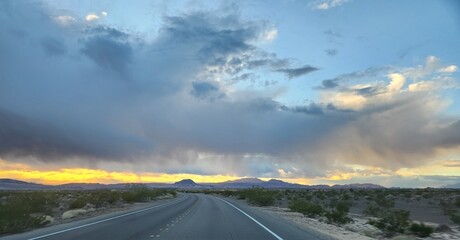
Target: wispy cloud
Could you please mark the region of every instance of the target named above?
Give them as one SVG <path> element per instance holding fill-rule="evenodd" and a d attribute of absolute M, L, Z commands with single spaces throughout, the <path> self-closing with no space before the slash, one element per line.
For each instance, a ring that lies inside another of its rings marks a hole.
<path fill-rule="evenodd" d="M 304 75 L 319 70 L 319 68 L 308 65 L 305 65 L 305 66 L 297 68 L 283 68 L 276 70 L 278 71 L 286 74 L 290 79 Z"/>
<path fill-rule="evenodd" d="M 99 16 L 95 14 L 91 13 L 93 14 L 90 14 L 86 15 L 85 19 L 89 22 L 94 21 L 99 19 Z"/>
<path fill-rule="evenodd" d="M 314 5 L 314 9 L 321 10 L 326 10 L 340 6 L 349 1 L 350 0 L 323 0 L 316 2 Z"/>
<path fill-rule="evenodd" d="M 440 72 L 447 73 L 453 73 L 458 71 L 458 67 L 455 65 L 452 65 L 448 66 L 444 68 L 439 69 Z"/>
<path fill-rule="evenodd" d="M 68 25 L 74 23 L 76 20 L 76 18 L 72 16 L 66 15 L 58 15 L 60 16 L 56 16 L 52 18 L 58 23 L 62 25 Z"/>
<path fill-rule="evenodd" d="M 103 11 L 99 13 L 89 13 L 85 16 L 85 20 L 89 22 L 91 22 L 99 20 L 101 18 L 107 17 L 108 15 L 108 13 L 104 11 Z"/>

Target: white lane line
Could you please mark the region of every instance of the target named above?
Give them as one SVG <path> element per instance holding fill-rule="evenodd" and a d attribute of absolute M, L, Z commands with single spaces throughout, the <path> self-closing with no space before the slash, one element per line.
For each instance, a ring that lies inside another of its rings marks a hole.
<path fill-rule="evenodd" d="M 28 239 L 29 240 L 34 240 L 43 238 L 55 235 L 74 230 L 86 227 L 105 222 L 116 219 L 146 211 L 156 208 L 174 203 L 178 201 L 184 197 L 180 197 L 182 198 L 177 199 L 174 201 L 167 203 L 151 207 L 128 213 L 105 219 L 90 223 L 78 226 L 55 232 L 40 236 Z"/>
<path fill-rule="evenodd" d="M 283 238 L 282 238 L 268 228 L 258 221 L 248 214 L 231 203 L 225 200 L 218 197 L 215 197 L 218 199 L 228 204 L 245 215 L 260 226 L 267 231 L 272 235 L 279 240 L 283 240 Z"/>

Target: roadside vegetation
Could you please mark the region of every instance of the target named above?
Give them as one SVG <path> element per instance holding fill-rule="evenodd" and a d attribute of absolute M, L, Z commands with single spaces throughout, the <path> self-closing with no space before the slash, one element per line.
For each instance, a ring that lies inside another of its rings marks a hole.
<path fill-rule="evenodd" d="M 351 224 L 358 218 L 368 225 L 374 226 L 377 233 L 364 233 L 365 235 L 377 238 L 390 238 L 400 235 L 410 235 L 421 238 L 428 237 L 437 232 L 451 232 L 449 225 L 453 226 L 460 225 L 460 190 L 448 189 L 330 189 L 301 190 L 287 189 L 270 190 L 261 188 L 249 188 L 251 189 L 203 190 L 208 194 L 219 194 L 223 196 L 246 200 L 250 204 L 257 206 L 275 206 L 289 209 L 290 211 L 300 213 L 309 218 L 313 218 L 323 222 L 340 226 Z M 419 214 L 414 218 L 410 215 L 416 211 L 424 211 L 428 208 L 442 213 L 437 219 L 444 219 L 442 223 L 438 223 L 429 216 L 424 220 L 418 220 Z"/>
<path fill-rule="evenodd" d="M 175 197 L 176 192 L 172 190 L 160 189 L 151 189 L 141 185 L 133 185 L 126 189 L 120 190 L 68 190 L 32 191 L 0 191 L 0 236 L 6 234 L 16 233 L 39 227 L 44 226 L 58 220 L 75 217 L 84 213 L 123 207 L 127 203 L 146 202 L 164 197 Z"/>

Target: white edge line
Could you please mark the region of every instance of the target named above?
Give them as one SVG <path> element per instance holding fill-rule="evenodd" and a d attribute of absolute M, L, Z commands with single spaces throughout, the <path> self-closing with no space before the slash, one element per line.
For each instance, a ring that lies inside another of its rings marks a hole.
<path fill-rule="evenodd" d="M 256 223 L 271 234 L 276 238 L 279 240 L 283 240 L 283 238 L 282 238 L 265 226 L 263 224 L 259 222 L 248 214 L 231 203 L 225 200 L 218 197 L 215 197 L 218 199 L 228 204 L 234 208 L 242 213 Z"/>
<path fill-rule="evenodd" d="M 34 237 L 27 240 L 34 240 L 43 238 L 51 236 L 70 231 L 86 227 L 104 222 L 120 218 L 131 215 L 150 210 L 156 208 L 174 203 L 181 199 L 182 198 L 180 198 L 170 202 L 164 204 L 158 205 L 151 207 L 127 213 L 109 218 L 90 223 L 78 226 L 51 233 L 36 237 Z"/>

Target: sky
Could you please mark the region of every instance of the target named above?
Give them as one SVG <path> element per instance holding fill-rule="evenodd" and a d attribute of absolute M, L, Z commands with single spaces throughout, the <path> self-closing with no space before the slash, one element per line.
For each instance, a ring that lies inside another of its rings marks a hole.
<path fill-rule="evenodd" d="M 22 1 L 0 0 L 0 177 L 51 184 L 75 182 L 173 182 L 189 177 L 198 182 L 217 182 L 245 177 L 274 178 L 305 184 L 374 183 L 389 187 L 438 187 L 460 182 L 460 2 L 453 0 L 362 1 L 357 0 L 215 1 L 184 0 L 176 1 L 60 0 Z"/>

